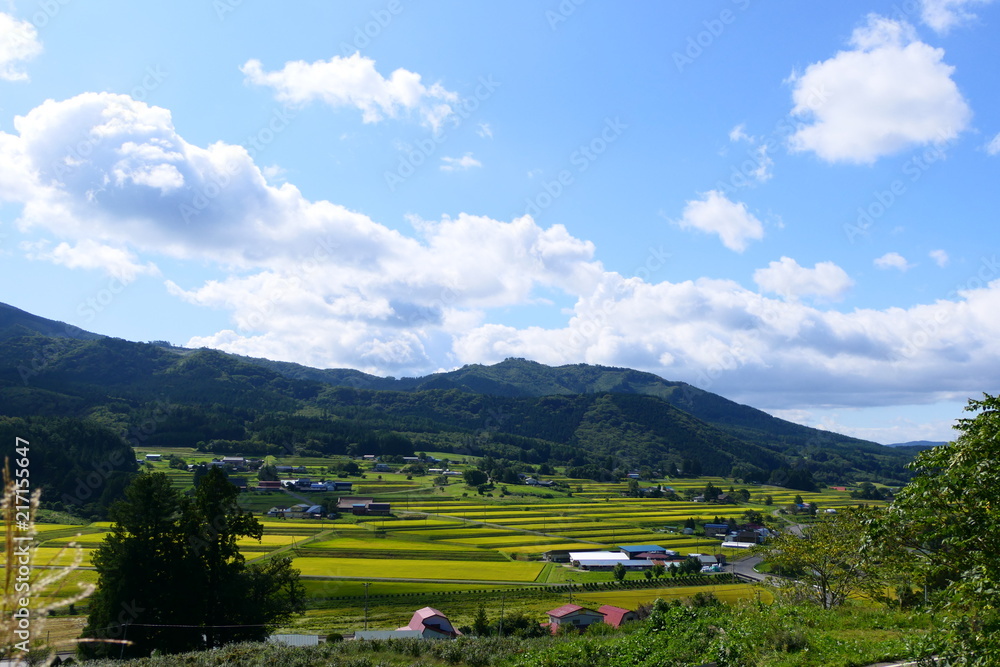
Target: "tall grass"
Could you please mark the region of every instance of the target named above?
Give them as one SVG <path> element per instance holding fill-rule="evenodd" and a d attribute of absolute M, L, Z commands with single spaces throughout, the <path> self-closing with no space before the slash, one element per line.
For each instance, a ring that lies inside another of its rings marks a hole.
<path fill-rule="evenodd" d="M 56 658 L 54 647 L 46 646 L 40 639 L 44 634 L 47 617 L 58 608 L 78 602 L 93 592 L 93 584 L 78 583 L 78 590 L 65 595 L 64 588 L 68 575 L 79 567 L 83 559 L 83 550 L 72 543 L 61 549 L 47 563 L 40 565 L 34 561 L 37 549 L 35 520 L 41 491 L 35 490 L 27 496 L 23 490 L 19 494 L 15 479 L 11 477 L 9 460 L 5 460 L 2 479 L 3 491 L 0 503 L 4 533 L 4 570 L 0 617 L 0 655 L 16 664 L 50 665 Z M 68 552 L 74 556 L 68 565 L 56 565 Z"/>

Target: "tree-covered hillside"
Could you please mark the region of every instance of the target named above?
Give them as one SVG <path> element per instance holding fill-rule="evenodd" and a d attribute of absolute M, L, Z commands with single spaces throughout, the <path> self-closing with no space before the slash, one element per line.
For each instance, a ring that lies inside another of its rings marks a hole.
<path fill-rule="evenodd" d="M 0 329 L 11 335 L 0 341 L 0 415 L 30 419 L 72 418 L 109 429 L 125 443 L 152 446 L 193 446 L 218 453 L 265 454 L 409 454 L 421 449 L 537 464 L 570 465 L 577 474 L 603 479 L 635 469 L 734 476 L 750 481 L 846 482 L 863 479 L 899 483 L 905 480 L 904 466 L 913 453 L 792 424 L 681 383 L 672 383 L 639 371 L 582 365 L 553 368 L 523 360 L 510 360 L 494 366 L 473 366 L 420 379 L 372 378 L 356 371 L 330 371 L 252 360 L 207 349 L 191 350 L 96 336 L 54 337 L 41 333 L 56 328 L 52 322 L 27 331 L 23 314 L 0 311 Z"/>

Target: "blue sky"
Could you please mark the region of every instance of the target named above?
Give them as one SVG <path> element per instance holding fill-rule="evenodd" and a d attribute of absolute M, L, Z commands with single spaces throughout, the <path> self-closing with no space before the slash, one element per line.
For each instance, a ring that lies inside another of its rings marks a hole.
<path fill-rule="evenodd" d="M 100 333 L 397 376 L 416 375 L 517 356 L 555 365 L 582 362 L 639 368 L 692 384 L 793 420 L 885 442 L 947 438 L 967 398 L 995 392 L 1000 362 L 1000 275 L 995 185 L 1000 167 L 1000 94 L 996 87 L 1000 4 L 987 0 L 915 0 L 821 3 L 740 1 L 606 3 L 593 0 L 485 3 L 383 1 L 278 5 L 244 0 L 131 4 L 80 0 L 0 1 L 0 301 Z"/>

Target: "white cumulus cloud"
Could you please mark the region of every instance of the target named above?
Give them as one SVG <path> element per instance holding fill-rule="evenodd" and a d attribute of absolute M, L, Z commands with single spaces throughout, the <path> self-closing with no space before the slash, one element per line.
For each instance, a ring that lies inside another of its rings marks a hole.
<path fill-rule="evenodd" d="M 303 105 L 313 101 L 323 102 L 332 108 L 353 107 L 361 110 L 364 123 L 375 123 L 387 117 L 396 118 L 403 112 L 419 114 L 422 122 L 436 131 L 454 113 L 453 104 L 459 100 L 458 93 L 446 90 L 439 82 L 428 86 L 423 83 L 421 75 L 402 68 L 397 69 L 386 79 L 376 69 L 374 60 L 356 53 L 346 57 L 339 56 L 310 63 L 303 61 L 287 62 L 281 70 L 265 71 L 261 62 L 255 59 L 249 60 L 240 68 L 248 83 L 273 88 L 278 100 L 295 105 Z"/>
<path fill-rule="evenodd" d="M 753 277 L 756 284 L 764 291 L 778 294 L 784 298 L 793 300 L 805 297 L 818 297 L 832 301 L 841 300 L 854 283 L 843 269 L 832 262 L 819 262 L 811 269 L 800 266 L 793 258 L 783 257 L 779 260 L 770 262 L 767 268 L 756 270 Z"/>
<path fill-rule="evenodd" d="M 147 274 L 156 276 L 160 275 L 160 271 L 152 262 L 141 264 L 133 251 L 124 248 L 105 245 L 89 239 L 84 239 L 73 245 L 63 242 L 50 250 L 46 247 L 28 247 L 26 254 L 31 259 L 44 260 L 73 269 L 91 269 L 100 270 L 127 283 L 133 281 L 138 275 Z"/>
<path fill-rule="evenodd" d="M 961 400 L 991 386 L 1000 370 L 1000 261 L 984 258 L 976 283 L 933 303 L 906 308 L 834 310 L 805 302 L 805 296 L 834 299 L 846 289 L 847 279 L 829 262 L 806 268 L 785 257 L 758 273 L 761 294 L 731 280 L 652 281 L 606 270 L 595 258 L 596 248 L 561 225 L 542 227 L 528 215 L 504 221 L 470 214 L 411 220 L 406 234 L 333 202 L 309 200 L 292 184 L 271 185 L 245 149 L 223 143 L 203 147 L 188 142 L 175 130 L 169 111 L 119 95 L 88 93 L 64 101 L 47 101 L 15 120 L 15 133 L 0 132 L 0 196 L 7 206 L 20 208 L 19 228 L 44 239 L 24 252 L 70 267 L 157 275 L 153 258 L 171 257 L 161 268 L 191 262 L 211 278 L 180 277 L 163 268 L 167 290 L 179 300 L 228 313 L 230 325 L 187 342 L 239 353 L 327 367 L 350 367 L 385 375 L 419 375 L 464 363 L 486 363 L 517 355 L 555 364 L 587 362 L 638 368 L 687 382 L 763 408 Z M 763 227 L 744 207 L 714 192 L 685 207 L 688 225 L 717 235 L 734 250 L 763 235 Z M 555 293 L 570 303 L 564 321 L 547 326 L 512 326 L 491 321 L 497 310 L 529 305 Z"/>
<path fill-rule="evenodd" d="M 955 69 L 943 61 L 944 51 L 919 41 L 909 24 L 870 14 L 866 25 L 855 29 L 851 39 L 852 50 L 838 52 L 833 58 L 808 66 L 802 74 L 792 76 L 794 106 L 791 113 L 807 122 L 789 138 L 792 151 L 811 151 L 827 162 L 868 163 L 913 146 L 943 143 L 954 138 L 969 125 L 971 110 L 951 76 Z"/>
<path fill-rule="evenodd" d="M 764 238 L 763 224 L 749 211 L 744 203 L 733 203 L 721 191 L 713 190 L 704 194 L 702 199 L 687 202 L 681 218 L 676 223 L 683 229 L 695 229 L 703 232 L 717 234 L 726 248 L 738 252 L 744 252 L 749 241 Z"/>
<path fill-rule="evenodd" d="M 0 79 L 10 81 L 26 81 L 29 77 L 21 67 L 23 63 L 34 58 L 42 52 L 42 46 L 39 40 L 36 28 L 29 22 L 17 19 L 0 11 Z"/>

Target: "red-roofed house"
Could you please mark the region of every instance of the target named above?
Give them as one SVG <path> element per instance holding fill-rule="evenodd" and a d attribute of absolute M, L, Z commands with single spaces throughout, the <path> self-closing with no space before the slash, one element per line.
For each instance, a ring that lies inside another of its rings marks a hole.
<path fill-rule="evenodd" d="M 430 607 L 425 607 L 415 612 L 408 625 L 397 629 L 401 631 L 419 631 L 424 639 L 451 639 L 463 634 L 456 629 L 442 612 Z"/>
<path fill-rule="evenodd" d="M 620 627 L 623 623 L 631 621 L 638 620 L 638 615 L 636 612 L 610 605 L 602 605 L 598 611 L 604 616 L 604 622 L 609 625 L 616 628 Z"/>
<path fill-rule="evenodd" d="M 549 623 L 547 624 L 553 634 L 557 632 L 561 626 L 568 625 L 582 630 L 590 625 L 604 620 L 604 616 L 599 612 L 573 604 L 567 604 L 558 608 L 548 611 Z"/>

